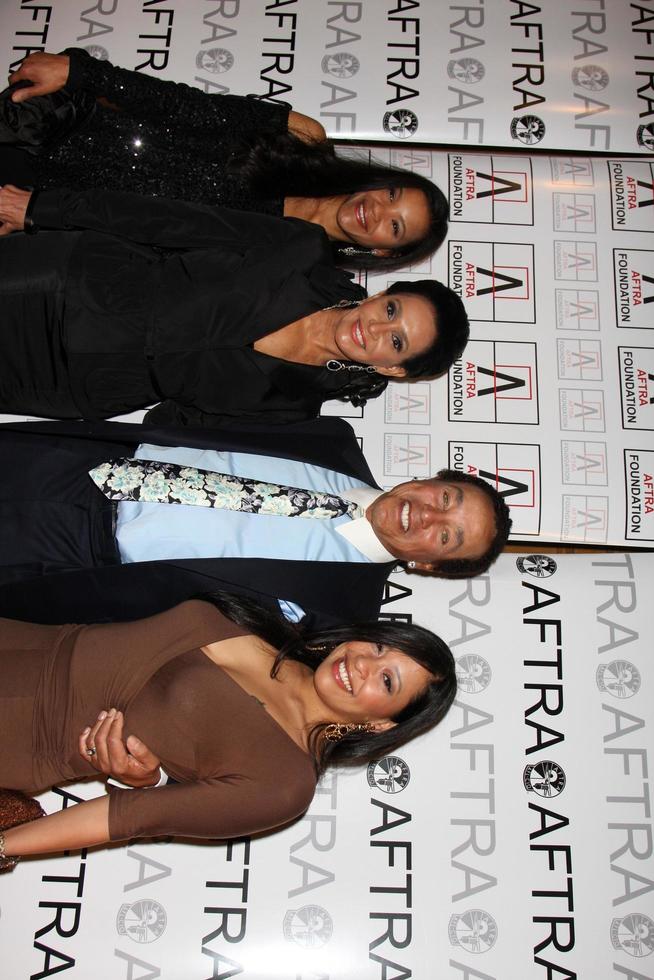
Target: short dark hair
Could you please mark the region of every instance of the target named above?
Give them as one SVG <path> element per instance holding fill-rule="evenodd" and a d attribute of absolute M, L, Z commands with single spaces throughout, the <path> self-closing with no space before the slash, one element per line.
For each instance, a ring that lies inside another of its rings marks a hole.
<path fill-rule="evenodd" d="M 451 469 L 442 469 L 437 474 L 437 478 L 446 480 L 453 483 L 465 483 L 477 487 L 491 503 L 494 520 L 494 536 L 490 546 L 482 555 L 476 558 L 455 558 L 433 563 L 433 572 L 441 577 L 452 578 L 466 578 L 475 576 L 487 571 L 502 551 L 507 542 L 512 524 L 507 504 L 497 489 L 481 477 Z"/>
<path fill-rule="evenodd" d="M 430 304 L 434 312 L 436 331 L 434 342 L 426 351 L 404 361 L 402 366 L 406 369 L 406 380 L 437 377 L 445 373 L 462 354 L 469 340 L 469 322 L 463 302 L 455 292 L 439 281 L 426 279 L 414 281 L 397 281 L 391 284 L 386 291 L 387 295 L 406 294 L 420 296 Z M 379 397 L 387 387 L 389 379 L 381 374 L 353 373 L 344 387 L 333 396 L 348 401 L 358 407 L 366 404 L 369 399 Z"/>
<path fill-rule="evenodd" d="M 462 354 L 469 340 L 469 320 L 462 300 L 454 291 L 439 281 L 425 279 L 414 281 L 396 281 L 386 290 L 388 294 L 406 294 L 420 296 L 431 304 L 435 312 L 436 336 L 433 344 L 428 350 L 403 362 L 407 378 L 436 377 L 445 373 Z"/>
<path fill-rule="evenodd" d="M 288 132 L 277 134 L 261 134 L 235 155 L 232 166 L 254 191 L 268 199 L 276 199 L 280 196 L 329 197 L 352 194 L 362 191 L 395 188 L 415 188 L 425 195 L 430 218 L 428 230 L 421 239 L 396 250 L 389 256 L 378 256 L 372 248 L 345 241 L 332 242 L 333 257 L 338 264 L 355 269 L 368 269 L 387 272 L 419 263 L 432 255 L 444 240 L 448 227 L 449 207 L 447 199 L 439 187 L 422 175 L 406 169 L 387 166 L 376 161 L 335 155 L 333 144 L 328 141 L 304 141 Z"/>
<path fill-rule="evenodd" d="M 421 692 L 393 719 L 395 726 L 380 732 L 353 732 L 335 743 L 324 738 L 324 729 L 335 719 L 328 719 L 314 727 L 309 736 L 309 747 L 314 757 L 318 776 L 331 765 L 361 765 L 376 761 L 395 751 L 407 741 L 429 730 L 439 723 L 448 711 L 456 695 L 456 676 L 453 656 L 447 644 L 433 632 L 418 625 L 383 621 L 369 622 L 311 632 L 287 621 L 283 617 L 246 596 L 223 593 L 212 593 L 196 597 L 212 603 L 230 619 L 259 636 L 279 651 L 271 670 L 271 676 L 275 678 L 284 660 L 300 662 L 314 671 L 338 644 L 352 640 L 380 643 L 400 650 L 426 670 L 433 678 Z"/>

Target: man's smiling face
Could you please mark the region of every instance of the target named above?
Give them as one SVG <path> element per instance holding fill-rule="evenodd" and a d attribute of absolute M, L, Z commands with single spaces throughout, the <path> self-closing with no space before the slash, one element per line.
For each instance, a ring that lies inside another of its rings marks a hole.
<path fill-rule="evenodd" d="M 379 497 L 367 508 L 366 515 L 378 539 L 391 554 L 403 561 L 414 561 L 420 570 L 432 571 L 432 564 L 453 559 L 472 559 L 480 557 L 490 548 L 495 534 L 495 520 L 492 504 L 488 496 L 474 484 L 453 482 L 438 477 L 427 480 L 416 480 L 400 484 Z"/>

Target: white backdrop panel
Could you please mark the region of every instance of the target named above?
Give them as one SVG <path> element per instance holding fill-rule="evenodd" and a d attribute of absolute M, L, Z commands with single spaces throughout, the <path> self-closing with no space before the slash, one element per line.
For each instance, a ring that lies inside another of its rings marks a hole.
<path fill-rule="evenodd" d="M 106 851 L 21 863 L 14 874 L 0 879 L 0 928 L 4 978 L 63 976 L 104 980 L 200 980 L 241 976 L 250 980 L 384 980 L 415 978 L 510 980 L 576 978 L 650 980 L 654 977 L 654 895 L 650 780 L 654 717 L 652 644 L 654 571 L 652 555 L 503 557 L 491 575 L 467 582 L 432 582 L 394 575 L 383 613 L 431 625 L 452 644 L 461 680 L 457 702 L 440 729 L 370 770 L 327 776 L 306 817 L 279 835 L 227 846 L 140 842 Z M 66 798 L 49 793 L 44 803 L 49 810 L 60 809 Z M 88 794 L 89 786 L 69 791 Z"/>

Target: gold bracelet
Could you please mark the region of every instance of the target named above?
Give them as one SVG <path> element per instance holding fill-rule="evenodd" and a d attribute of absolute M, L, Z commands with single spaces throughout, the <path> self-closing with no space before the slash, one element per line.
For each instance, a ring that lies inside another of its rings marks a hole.
<path fill-rule="evenodd" d="M 20 859 L 18 856 L 7 856 L 5 850 L 5 839 L 4 834 L 0 832 L 0 872 L 13 870 Z"/>

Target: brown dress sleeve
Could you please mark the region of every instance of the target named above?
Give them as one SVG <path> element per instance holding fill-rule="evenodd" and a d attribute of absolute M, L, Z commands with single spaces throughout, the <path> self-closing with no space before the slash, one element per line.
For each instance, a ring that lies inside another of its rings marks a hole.
<path fill-rule="evenodd" d="M 129 838 L 164 834 L 189 837 L 226 839 L 274 829 L 301 815 L 310 804 L 315 788 L 315 778 L 310 770 L 298 765 L 280 772 L 275 765 L 275 783 L 266 784 L 247 776 L 236 774 L 198 782 L 169 785 L 154 789 L 128 790 L 115 790 L 111 792 L 109 824 L 111 840 L 124 840 Z"/>

